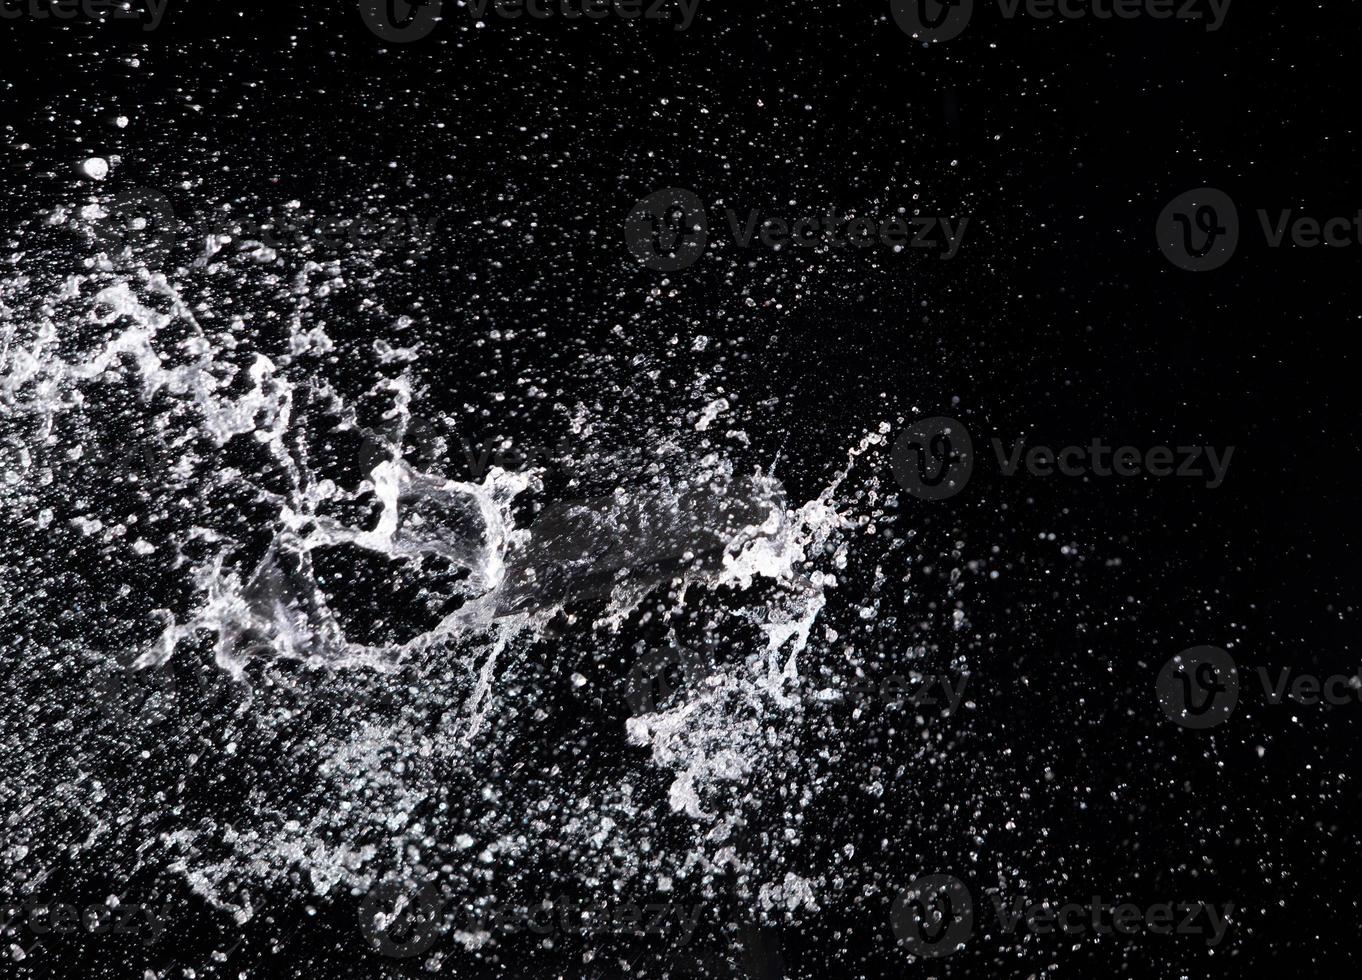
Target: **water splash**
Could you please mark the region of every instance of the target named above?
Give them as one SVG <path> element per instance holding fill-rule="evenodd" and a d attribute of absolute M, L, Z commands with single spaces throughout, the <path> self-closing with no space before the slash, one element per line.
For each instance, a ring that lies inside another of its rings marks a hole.
<path fill-rule="evenodd" d="M 849 560 L 848 536 L 863 524 L 842 487 L 860 457 L 883 446 L 883 430 L 864 436 L 819 496 L 795 506 L 775 476 L 688 442 L 731 408 L 727 399 L 705 399 L 693 427 L 679 421 L 635 479 L 594 497 L 549 494 L 543 468 L 511 473 L 494 466 L 476 483 L 446 477 L 442 459 L 413 459 L 406 435 L 423 409 L 415 380 L 421 356 L 397 336 L 374 341 L 373 372 L 358 385 L 330 375 L 338 343 L 310 309 L 344 278 L 337 268 L 307 261 L 292 275 L 268 274 L 276 309 L 226 316 L 161 273 L 121 274 L 96 259 L 93 271 L 67 277 L 35 302 L 33 281 L 20 276 L 6 286 L 0 388 L 6 455 L 4 508 L 40 531 L 66 523 L 125 574 L 140 581 L 154 565 L 161 587 L 142 596 L 130 587 L 115 615 L 82 608 L 76 628 L 114 639 L 112 659 L 147 674 L 173 669 L 204 651 L 242 694 L 229 723 L 204 737 L 201 717 L 173 736 L 225 765 L 249 750 L 258 762 L 237 775 L 247 787 L 236 811 L 170 829 L 140 853 L 243 922 L 255 915 L 254 891 L 291 882 L 300 870 L 314 892 L 365 891 L 381 880 L 416 880 L 438 865 L 470 894 L 514 885 L 485 872 L 491 861 L 532 864 L 554 850 L 547 825 L 527 833 L 517 814 L 559 812 L 572 846 L 618 889 L 625 881 L 757 871 L 756 849 L 742 843 L 742 811 L 760 807 L 759 774 L 772 769 L 795 780 L 797 732 L 815 706 L 804 663 L 822 658 L 829 638 L 815 629 Z M 658 710 L 627 719 L 615 736 L 621 759 L 640 747 L 666 789 L 650 800 L 645 772 L 615 784 L 561 771 L 543 782 L 503 766 L 489 746 L 514 744 L 520 719 L 540 712 L 530 692 L 554 646 L 581 638 L 629 653 L 656 624 L 729 632 L 736 646 Z M 56 795 L 90 823 L 89 846 L 144 818 L 155 790 L 131 781 L 120 813 L 79 792 Z M 692 824 L 684 847 L 640 847 L 621 833 L 660 804 Z M 133 475 L 121 454 L 107 470 L 87 465 L 103 442 L 129 434 L 162 464 Z M 18 773 L 21 797 L 33 808 L 60 773 L 33 766 Z M 222 274 L 234 260 L 215 243 L 195 263 L 196 275 Z M 812 902 L 817 883 L 798 878 L 799 903 Z M 595 423 L 580 406 L 571 421 L 579 432 Z M 789 872 L 778 868 L 763 894 L 782 887 Z M 54 559 L 40 544 L 29 559 L 36 567 Z"/>

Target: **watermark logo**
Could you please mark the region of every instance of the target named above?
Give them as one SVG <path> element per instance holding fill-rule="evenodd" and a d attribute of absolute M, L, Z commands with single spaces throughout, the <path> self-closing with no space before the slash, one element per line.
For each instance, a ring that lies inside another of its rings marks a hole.
<path fill-rule="evenodd" d="M 1213 33 L 1222 28 L 1232 0 L 998 0 L 999 17 L 1010 21 L 1025 17 L 1035 21 L 1064 20 L 1177 20 L 1187 22 L 1204 22 L 1206 33 Z M 890 7 L 894 20 L 905 33 L 918 40 L 937 43 L 950 40 L 962 34 L 970 23 L 974 10 L 974 0 L 891 0 Z"/>
<path fill-rule="evenodd" d="M 1159 245 L 1166 257 L 1177 267 L 1192 272 L 1203 272 L 1222 267 L 1232 258 L 1238 246 L 1240 229 L 1238 211 L 1232 199 L 1222 190 L 1206 187 L 1179 195 L 1164 210 L 1157 221 L 1157 233 Z"/>
<path fill-rule="evenodd" d="M 1236 902 L 1215 904 L 1202 901 L 1158 902 L 1143 906 L 1128 902 L 1111 902 L 1098 895 L 1081 902 L 1031 901 L 1021 896 L 1007 900 L 996 892 L 988 895 L 998 933 L 1012 935 L 1024 932 L 1033 936 L 1134 935 L 1196 936 L 1203 939 L 1207 947 L 1217 947 L 1228 933 Z M 920 877 L 896 896 L 889 921 L 900 944 L 917 957 L 940 958 L 960 951 L 973 934 L 976 917 L 974 898 L 963 881 L 947 874 Z"/>
<path fill-rule="evenodd" d="M 623 20 L 672 21 L 674 31 L 683 32 L 693 26 L 702 0 L 466 0 L 459 5 L 465 8 L 476 26 L 482 26 L 489 15 L 505 21 L 531 20 L 598 21 L 614 17 Z M 360 0 L 360 10 L 365 23 L 382 40 L 394 43 L 408 43 L 426 38 L 432 32 L 441 14 L 442 0 Z"/>
<path fill-rule="evenodd" d="M 677 692 L 693 687 L 714 673 L 719 664 L 719 643 L 713 636 L 706 636 L 701 647 L 679 644 L 673 636 L 667 647 L 650 651 L 640 658 L 630 670 L 626 687 L 625 699 L 635 717 L 658 712 Z"/>
<path fill-rule="evenodd" d="M 371 890 L 361 903 L 359 915 L 361 932 L 375 951 L 389 958 L 406 959 L 426 953 L 439 939 L 443 931 L 441 921 L 447 902 L 434 882 L 428 882 L 413 891 L 392 882 L 386 882 Z"/>
<path fill-rule="evenodd" d="M 13 438 L 0 444 L 0 473 L 8 470 L 18 474 L 31 474 L 34 478 L 45 479 L 47 472 L 62 480 L 78 479 L 93 486 L 142 481 L 166 472 L 177 463 L 179 457 L 165 443 L 146 440 L 138 443 L 91 440 L 61 452 L 35 457 L 30 447 Z"/>
<path fill-rule="evenodd" d="M 75 0 L 0 0 L 0 19 L 7 20 L 31 19 L 37 21 L 69 21 L 77 19 L 100 23 L 111 20 L 120 21 L 141 21 L 143 33 L 155 31 L 162 24 L 170 0 Z"/>
<path fill-rule="evenodd" d="M 911 495 L 922 500 L 940 500 L 953 497 L 964 489 L 974 471 L 974 456 L 972 439 L 966 427 L 958 421 L 947 417 L 935 417 L 917 421 L 904 432 L 896 442 L 891 455 L 892 470 L 897 481 Z"/>
<path fill-rule="evenodd" d="M 240 698 L 240 689 L 230 674 L 210 664 L 198 666 L 192 673 L 192 683 L 178 682 L 173 662 L 140 667 L 135 664 L 116 664 L 112 672 L 100 675 L 93 683 L 95 706 L 108 722 L 122 729 L 138 725 L 152 726 L 169 721 L 175 712 L 193 703 L 219 710 L 233 705 Z M 269 650 L 262 643 L 250 642 L 240 648 L 246 655 Z"/>
<path fill-rule="evenodd" d="M 692 266 L 702 256 L 708 241 L 709 227 L 704 205 L 695 192 L 669 187 L 642 198 L 631 211 L 625 223 L 625 238 L 630 252 L 647 268 L 663 272 L 674 272 Z"/>
<path fill-rule="evenodd" d="M 1229 653 L 1212 645 L 1190 649 L 1172 658 L 1161 670 L 1156 682 L 1160 703 L 1169 718 L 1186 728 L 1201 730 L 1212 728 L 1224 723 L 1230 717 L 1238 703 L 1240 688 L 1237 668 Z"/>
<path fill-rule="evenodd" d="M 964 702 L 964 696 L 971 677 L 969 672 L 954 675 L 911 672 L 907 675 L 891 674 L 879 680 L 867 677 L 857 678 L 834 691 L 828 692 L 827 700 L 836 699 L 862 707 L 880 703 L 893 711 L 909 707 L 916 709 L 938 709 L 942 717 L 953 717 Z"/>
<path fill-rule="evenodd" d="M 661 499 L 650 493 L 641 495 L 630 488 L 590 500 L 566 501 L 546 506 L 531 526 L 528 538 L 510 556 L 498 606 L 500 614 L 593 601 L 623 588 L 647 590 L 701 567 L 717 567 L 725 555 L 741 548 L 746 541 L 772 533 L 772 522 L 785 513 L 783 499 L 764 478 L 740 477 L 730 480 L 689 484 Z"/>
<path fill-rule="evenodd" d="M 115 934 L 137 936 L 145 946 L 153 946 L 164 932 L 168 915 L 146 904 L 91 904 L 83 908 L 67 903 L 28 900 L 23 902 L 0 901 L 0 937 L 16 938 L 25 931 L 41 937 L 72 934 L 80 930 L 93 935 Z"/>
<path fill-rule="evenodd" d="M 1171 477 L 1202 480 L 1208 489 L 1219 489 L 1225 481 L 1236 447 L 1188 446 L 1156 446 L 1143 451 L 1131 446 L 1112 446 L 1095 437 L 1090 444 L 1055 447 L 1041 445 L 1029 446 L 1021 438 L 1008 446 L 999 438 L 989 440 L 1001 475 L 1012 479 L 1023 471 L 1034 477 L 1102 478 Z M 955 496 L 964 489 L 975 470 L 973 442 L 967 427 L 953 418 L 937 417 L 918 420 L 897 439 L 891 453 L 891 466 L 896 480 L 910 495 L 923 500 L 940 500 Z"/>
<path fill-rule="evenodd" d="M 362 475 L 369 476 L 380 465 L 400 457 L 417 468 L 428 468 L 441 459 L 444 451 L 444 441 L 436 428 L 421 418 L 411 418 L 407 420 L 390 420 L 380 429 L 367 432 L 359 450 L 359 464 Z"/>
<path fill-rule="evenodd" d="M 177 224 L 173 209 L 167 197 L 157 190 L 144 187 L 132 187 L 117 194 L 103 206 L 105 216 L 91 224 L 96 247 L 107 255 L 112 266 L 119 271 L 128 271 L 141 267 L 156 269 L 162 267 L 175 239 Z"/>
<path fill-rule="evenodd" d="M 1241 239 L 1241 228 L 1238 208 L 1227 193 L 1213 188 L 1204 188 L 1178 196 L 1161 214 L 1157 228 L 1160 247 L 1174 265 L 1188 271 L 1206 271 L 1225 265 L 1232 258 Z M 1261 208 L 1254 211 L 1255 224 L 1261 229 L 1263 244 L 1270 249 L 1294 248 L 1304 250 L 1349 248 L 1362 243 L 1362 210 L 1352 215 L 1319 217 L 1299 214 L 1294 208 L 1275 209 Z"/>
<path fill-rule="evenodd" d="M 974 0 L 891 0 L 891 11 L 895 21 L 903 31 L 913 38 L 930 42 L 943 42 L 959 36 L 968 26 L 973 14 Z"/>
<path fill-rule="evenodd" d="M 1201 646 L 1179 653 L 1164 665 L 1156 680 L 1156 690 L 1160 704 L 1168 718 L 1182 727 L 1194 730 L 1205 730 L 1219 726 L 1229 719 L 1241 701 L 1240 669 L 1231 654 L 1219 647 Z M 1322 704 L 1341 706 L 1362 702 L 1362 670 L 1353 676 L 1339 674 L 1326 677 L 1282 668 L 1274 673 L 1261 665 L 1251 670 L 1267 703 L 1277 707 L 1287 699 L 1301 706 L 1312 707 Z"/>
<path fill-rule="evenodd" d="M 547 472 L 565 467 L 572 459 L 577 446 L 567 438 L 562 439 L 556 447 L 537 444 L 514 444 L 506 441 L 486 438 L 478 442 L 463 436 L 458 442 L 469 477 L 475 481 L 481 481 L 493 467 L 508 472 L 527 472 L 532 471 Z"/>
<path fill-rule="evenodd" d="M 443 0 L 360 0 L 359 7 L 362 18 L 371 31 L 386 43 L 409 43 L 423 39 L 433 31 L 437 22 L 441 17 Z"/>
<path fill-rule="evenodd" d="M 522 933 L 545 936 L 667 937 L 670 942 L 683 947 L 691 941 L 703 907 L 669 902 L 644 904 L 626 900 L 603 903 L 582 903 L 561 897 L 526 907 L 456 906 L 452 898 L 445 897 L 435 881 L 418 886 L 389 883 L 378 886 L 364 898 L 359 911 L 360 930 L 371 949 L 391 959 L 408 959 L 425 954 L 444 936 L 452 932 L 488 937 L 512 936 Z"/>
<path fill-rule="evenodd" d="M 891 926 L 899 942 L 913 955 L 922 958 L 940 958 L 958 952 L 972 935 L 974 923 L 974 908 L 971 894 L 962 881 L 951 875 L 931 875 L 920 877 L 897 895 L 891 910 Z"/>
<path fill-rule="evenodd" d="M 367 477 L 382 463 L 401 459 L 415 469 L 428 472 L 438 469 L 440 475 L 457 480 L 480 483 L 494 470 L 510 473 L 547 473 L 567 469 L 579 454 L 580 444 L 564 436 L 555 447 L 546 443 L 517 443 L 507 439 L 444 435 L 440 428 L 417 416 L 387 419 L 374 428 L 365 430 L 358 452 L 359 471 Z"/>
<path fill-rule="evenodd" d="M 991 442 L 1001 473 L 1008 478 L 1016 476 L 1022 464 L 1030 475 L 1037 477 L 1060 475 L 1067 477 L 1138 477 L 1146 475 L 1160 478 L 1173 477 L 1203 480 L 1207 489 L 1218 489 L 1224 482 L 1236 447 L 1157 446 L 1143 452 L 1132 446 L 1113 447 L 1096 438 L 1089 445 L 1061 447 L 1035 446 L 1028 450 L 1023 439 L 1006 448 L 1001 440 L 994 438 Z"/>
<path fill-rule="evenodd" d="M 745 215 L 727 207 L 722 214 L 735 246 L 743 251 L 761 246 L 779 252 L 787 248 L 866 249 L 878 244 L 895 252 L 911 249 L 934 252 L 942 261 L 954 258 L 963 246 L 971 217 L 895 215 L 878 221 L 841 213 L 836 207 L 826 212 L 782 216 L 764 215 L 757 209 L 749 209 Z M 672 272 L 693 266 L 704 253 L 710 237 L 711 224 L 702 201 L 693 191 L 671 188 L 645 196 L 633 207 L 624 224 L 626 245 L 643 266 L 657 271 Z"/>
<path fill-rule="evenodd" d="M 188 662 L 182 657 L 172 657 L 162 661 L 136 649 L 96 649 L 103 662 L 92 668 L 86 689 L 91 695 L 90 705 L 109 723 L 121 729 L 157 726 L 190 711 L 224 712 L 240 704 L 244 689 L 239 681 L 212 661 Z M 266 637 L 243 633 L 232 644 L 233 654 L 244 658 L 259 655 L 270 657 L 274 652 Z"/>
<path fill-rule="evenodd" d="M 427 220 L 406 211 L 377 217 L 339 218 L 296 213 L 296 204 L 263 218 L 218 214 L 193 226 L 178 219 L 168 198 L 158 190 L 135 186 L 113 196 L 99 207 L 100 213 L 89 225 L 95 244 L 117 271 L 160 268 L 166 264 L 171 247 L 181 239 L 220 246 L 229 242 L 255 248 L 262 259 L 274 258 L 269 252 L 287 247 L 334 252 L 345 245 L 385 251 L 404 248 L 417 257 L 424 257 L 433 245 L 442 214 Z"/>

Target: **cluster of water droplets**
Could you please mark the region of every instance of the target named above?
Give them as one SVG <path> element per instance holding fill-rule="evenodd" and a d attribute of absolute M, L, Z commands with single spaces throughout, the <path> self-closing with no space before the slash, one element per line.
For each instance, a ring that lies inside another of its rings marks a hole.
<path fill-rule="evenodd" d="M 817 626 L 848 561 L 848 539 L 868 522 L 851 511 L 885 504 L 881 492 L 841 488 L 861 456 L 884 451 L 883 426 L 852 447 L 838 477 L 816 498 L 794 505 L 768 470 L 695 449 L 691 440 L 730 407 L 719 397 L 690 412 L 676 406 L 675 436 L 652 447 L 649 466 L 628 485 L 580 499 L 546 494 L 542 471 L 489 470 L 480 482 L 450 479 L 439 455 L 414 460 L 406 434 L 423 410 L 407 320 L 372 342 L 373 376 L 358 386 L 331 377 L 337 343 L 315 308 L 355 283 L 343 263 L 285 263 L 243 243 L 235 252 L 215 241 L 177 274 L 114 268 L 104 254 L 64 277 L 15 275 L 3 287 L 0 363 L 0 509 L 15 528 L 10 565 L 28 580 L 4 582 L 13 612 L 30 617 L 7 655 L 34 671 L 59 660 L 77 665 L 65 695 L 87 733 L 76 754 L 54 763 L 35 734 L 36 754 L 9 760 L 12 803 L 27 815 L 4 864 L 27 874 L 84 832 L 78 850 L 123 841 L 135 869 L 180 876 L 197 892 L 244 923 L 256 913 L 252 894 L 281 884 L 321 894 L 440 875 L 468 894 L 515 890 L 516 868 L 550 873 L 564 855 L 604 890 L 740 874 L 766 906 L 813 904 L 813 885 L 787 867 L 761 869 L 750 823 L 774 784 L 813 792 L 800 756 L 801 728 L 820 703 L 803 662 L 826 656 L 837 634 Z M 661 703 L 628 718 L 613 733 L 618 759 L 599 777 L 563 758 L 530 775 L 513 755 L 545 711 L 553 658 L 584 645 L 625 668 L 680 631 L 727 637 L 723 650 Z M 157 759 L 148 742 L 175 747 L 176 763 L 231 771 L 233 804 L 222 814 L 167 804 L 191 775 Z M 190 710 L 182 682 L 151 709 L 107 678 L 173 677 L 184 667 L 214 672 L 215 704 Z M 240 272 L 261 284 L 251 309 L 217 284 Z M 113 772 L 109 745 L 153 759 L 144 772 Z M 63 628 L 36 628 L 42 615 Z"/>

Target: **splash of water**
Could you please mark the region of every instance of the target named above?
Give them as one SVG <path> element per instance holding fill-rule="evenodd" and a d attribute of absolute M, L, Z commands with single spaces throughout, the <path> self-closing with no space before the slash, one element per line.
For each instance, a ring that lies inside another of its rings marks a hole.
<path fill-rule="evenodd" d="M 130 597 L 131 618 L 84 625 L 140 640 L 118 652 L 142 672 L 169 668 L 207 641 L 215 665 L 247 692 L 235 738 L 268 744 L 280 725 L 305 708 L 280 706 L 284 663 L 304 665 L 313 699 L 344 698 L 416 675 L 425 688 L 393 712 L 369 718 L 348 713 L 309 734 L 309 751 L 286 765 L 291 787 L 314 802 L 308 819 L 292 818 L 264 780 L 249 791 L 254 816 L 179 828 L 161 839 L 167 863 L 200 893 L 244 921 L 254 913 L 247 881 L 280 883 L 289 867 L 304 869 L 315 890 L 365 889 L 384 876 L 416 876 L 425 863 L 411 854 L 439 826 L 447 853 L 462 850 L 469 835 L 453 827 L 479 827 L 483 853 L 512 861 L 534 845 L 510 831 L 509 810 L 486 788 L 484 813 L 445 819 L 451 772 L 490 785 L 513 776 L 469 765 L 469 747 L 502 731 L 503 714 L 526 711 L 509 679 L 568 623 L 582 635 L 622 638 L 629 623 L 698 619 L 744 626 L 762 642 L 735 653 L 660 709 L 629 719 L 619 741 L 644 749 L 667 781 L 665 805 L 695 824 L 697 850 L 666 857 L 635 852 L 627 870 L 610 863 L 616 879 L 749 865 L 736 846 L 736 813 L 756 771 L 785 764 L 773 718 L 798 720 L 810 702 L 800 669 L 847 554 L 845 534 L 856 525 L 838 491 L 860 455 L 882 443 L 882 431 L 868 435 L 849 453 L 846 467 L 817 498 L 792 507 L 778 480 L 716 454 L 687 452 L 685 430 L 655 449 L 656 462 L 637 482 L 588 499 L 546 500 L 542 470 L 515 474 L 493 467 L 479 483 L 449 479 L 437 460 L 409 460 L 404 438 L 417 406 L 411 352 L 385 341 L 376 346 L 382 366 L 401 365 L 398 377 L 380 375 L 350 399 L 316 364 L 337 342 L 301 311 L 337 280 L 336 270 L 306 262 L 286 290 L 296 305 L 272 347 L 241 318 L 219 316 L 158 273 L 124 277 L 106 268 L 67 278 L 25 319 L 12 293 L 32 288 L 26 279 L 10 283 L 0 361 L 0 397 L 8 446 L 6 510 L 38 510 L 40 529 L 58 517 L 131 567 L 161 559 L 181 604 Z M 167 463 L 129 484 L 123 474 L 103 489 L 79 484 L 84 447 L 107 437 L 104 407 L 112 401 Z M 617 827 L 650 809 L 628 783 L 618 788 L 578 785 L 552 804 L 566 813 L 593 812 L 575 831 L 583 840 L 621 839 Z M 349 581 L 396 604 L 371 613 L 335 596 Z M 341 465 L 316 447 L 347 438 L 362 466 Z M 726 406 L 711 400 L 691 430 L 705 431 Z M 380 425 L 363 425 L 360 403 L 381 402 Z M 271 689 L 251 689 L 251 670 L 270 678 Z M 29 770 L 33 799 L 48 775 Z M 238 751 L 224 734 L 211 751 Z M 419 722 L 423 711 L 439 718 L 433 730 Z M 210 248 L 201 267 L 225 261 Z M 110 831 L 103 819 L 91 840 Z"/>

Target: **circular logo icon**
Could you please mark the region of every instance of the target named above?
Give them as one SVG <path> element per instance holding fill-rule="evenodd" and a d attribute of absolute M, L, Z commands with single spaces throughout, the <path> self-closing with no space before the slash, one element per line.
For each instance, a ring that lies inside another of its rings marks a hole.
<path fill-rule="evenodd" d="M 175 237 L 176 220 L 169 200 L 160 192 L 150 188 L 134 187 L 119 193 L 104 205 L 105 216 L 94 222 L 92 230 L 97 248 L 106 254 L 116 270 L 125 271 L 140 268 L 158 269 L 162 266 Z"/>
<path fill-rule="evenodd" d="M 360 0 L 359 6 L 362 17 L 372 32 L 385 41 L 395 43 L 407 43 L 423 39 L 433 31 L 436 22 L 440 17 L 443 0 Z"/>
<path fill-rule="evenodd" d="M 913 955 L 924 958 L 941 958 L 957 952 L 972 934 L 974 917 L 972 898 L 968 889 L 959 879 L 949 875 L 933 875 L 918 878 L 897 895 L 891 910 L 891 925 L 897 938 Z"/>
<path fill-rule="evenodd" d="M 625 224 L 625 238 L 630 252 L 647 268 L 663 272 L 672 272 L 691 267 L 704 252 L 708 238 L 708 222 L 703 203 L 695 193 L 687 190 L 670 188 L 656 192 L 641 199 L 630 212 Z"/>
<path fill-rule="evenodd" d="M 399 458 L 418 469 L 429 467 L 441 459 L 441 444 L 439 432 L 422 418 L 412 418 L 406 424 L 405 432 L 401 431 L 400 423 L 394 421 L 375 431 L 367 431 L 359 449 L 358 460 L 363 477 L 370 477 L 377 466 L 384 462 Z"/>
<path fill-rule="evenodd" d="M 1238 210 L 1232 199 L 1223 191 L 1207 187 L 1185 193 L 1174 199 L 1164 210 L 1158 219 L 1157 234 L 1159 245 L 1164 254 L 1176 267 L 1193 272 L 1209 271 L 1225 265 L 1233 256 L 1238 245 L 1240 230 Z"/>
<path fill-rule="evenodd" d="M 220 712 L 230 709 L 237 699 L 238 690 L 230 674 L 210 663 L 190 669 L 169 661 L 140 666 L 135 661 L 115 656 L 112 671 L 94 678 L 93 688 L 98 709 L 106 720 L 121 727 L 141 726 L 148 727 L 166 723 L 185 712 Z M 192 672 L 192 681 L 177 680 L 177 670 Z"/>
<path fill-rule="evenodd" d="M 367 895 L 361 905 L 359 914 L 361 930 L 372 947 L 382 955 L 397 959 L 406 959 L 423 954 L 434 945 L 441 933 L 440 919 L 446 904 L 435 882 L 428 882 L 417 889 L 392 883 L 380 884 Z"/>
<path fill-rule="evenodd" d="M 170 703 L 176 696 L 174 673 L 168 669 L 156 668 L 139 669 L 129 664 L 116 662 L 110 672 L 97 674 L 92 683 L 93 700 L 98 710 L 107 722 L 124 729 L 139 725 L 150 727 L 168 721 Z"/>
<path fill-rule="evenodd" d="M 927 500 L 939 500 L 951 497 L 963 490 L 973 472 L 974 460 L 972 440 L 966 427 L 956 419 L 936 417 L 917 421 L 899 437 L 891 454 L 891 465 L 896 480 L 911 496 Z"/>
<path fill-rule="evenodd" d="M 635 716 L 655 713 L 679 690 L 695 684 L 709 676 L 718 661 L 713 653 L 680 648 L 674 639 L 666 649 L 652 651 L 638 660 L 630 671 L 625 698 Z M 715 645 L 713 641 L 707 641 L 707 650 L 712 651 Z"/>
<path fill-rule="evenodd" d="M 924 41 L 937 42 L 947 41 L 961 34 L 969 24 L 973 12 L 974 0 L 891 0 L 891 10 L 894 19 L 901 29 L 910 36 Z"/>
<path fill-rule="evenodd" d="M 1234 711 L 1239 699 L 1240 685 L 1236 664 L 1228 652 L 1218 647 L 1203 646 L 1187 650 L 1172 658 L 1163 668 L 1157 678 L 1156 687 L 1161 706 L 1170 719 L 1185 728 L 1200 730 L 1212 728 L 1224 723 Z"/>

